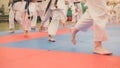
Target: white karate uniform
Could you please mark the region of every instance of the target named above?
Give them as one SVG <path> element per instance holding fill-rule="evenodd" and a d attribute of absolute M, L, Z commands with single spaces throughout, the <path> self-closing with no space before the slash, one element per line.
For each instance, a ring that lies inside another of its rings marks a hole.
<path fill-rule="evenodd" d="M 24 13 L 27 11 L 25 9 L 26 1 L 22 2 L 23 1 L 19 2 L 16 2 L 13 6 L 14 11 L 15 9 L 15 18 L 18 23 L 21 24 L 24 30 L 30 30 L 30 19 L 29 21 L 27 13 Z"/>
<path fill-rule="evenodd" d="M 58 29 L 59 23 L 59 22 L 64 23 L 65 23 L 66 19 L 66 14 L 65 16 L 66 12 L 66 9 L 65 0 L 58 0 L 57 7 L 57 9 L 53 9 L 55 8 L 54 5 L 52 5 L 51 10 L 52 8 L 52 18 L 51 22 L 48 27 L 48 34 L 54 36 L 55 36 Z M 53 4 L 55 3 L 51 3 Z"/>
<path fill-rule="evenodd" d="M 41 24 L 45 24 L 47 20 L 49 20 L 50 17 L 52 17 L 51 23 L 49 24 L 48 29 L 48 34 L 50 35 L 54 35 L 52 36 L 56 35 L 57 30 L 58 28 L 59 22 L 64 23 L 65 23 L 66 19 L 65 13 L 67 12 L 64 10 L 66 8 L 65 1 L 66 0 L 58 0 L 57 6 L 57 10 L 54 5 L 55 1 L 56 0 L 52 0 L 52 2 L 49 9 L 48 10 L 43 21 L 42 20 Z"/>
<path fill-rule="evenodd" d="M 31 16 L 33 16 L 32 20 L 31 21 L 31 27 L 36 27 L 37 21 L 37 11 L 38 7 L 37 6 L 37 2 L 31 2 L 29 5 L 29 9 Z"/>
<path fill-rule="evenodd" d="M 39 16 L 40 16 L 42 22 L 45 18 L 45 11 L 47 7 L 47 5 L 49 1 L 50 0 L 45 0 L 47 1 L 38 2 L 38 6 L 37 4 L 38 8 L 38 11 L 37 9 L 38 15 Z M 48 22 L 44 24 L 44 27 L 47 27 L 49 22 L 47 21 Z"/>
<path fill-rule="evenodd" d="M 12 5 L 12 3 L 9 7 L 10 11 L 9 12 L 9 29 L 14 29 L 15 28 L 14 25 L 14 20 L 15 14 L 14 16 L 15 11 L 13 9 L 11 5 Z"/>
<path fill-rule="evenodd" d="M 82 31 L 86 30 L 91 26 L 93 25 L 94 27 L 94 41 L 106 41 L 108 39 L 105 29 L 107 22 L 108 24 L 108 19 L 107 10 L 106 1 L 104 0 L 86 0 L 88 8 L 87 10 L 80 19 L 77 23 L 74 28 L 76 28 L 78 30 Z"/>
<path fill-rule="evenodd" d="M 76 22 L 80 19 L 80 18 L 82 15 L 82 10 L 81 3 L 76 3 L 81 1 L 79 0 L 74 0 L 72 1 L 74 5 L 73 5 L 74 7 L 75 8 L 71 11 L 73 11 L 72 15 L 73 13 L 72 18 L 73 20 L 71 21 Z M 76 4 L 74 4 L 74 3 L 75 3 Z"/>

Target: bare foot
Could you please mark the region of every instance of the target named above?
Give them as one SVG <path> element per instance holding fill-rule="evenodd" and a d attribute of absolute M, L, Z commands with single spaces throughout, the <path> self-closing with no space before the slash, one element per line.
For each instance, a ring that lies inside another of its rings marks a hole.
<path fill-rule="evenodd" d="M 71 28 L 70 31 L 72 35 L 72 39 L 71 40 L 74 45 L 76 45 L 77 41 L 76 43 L 75 35 L 75 31 L 74 28 Z"/>
<path fill-rule="evenodd" d="M 34 26 L 31 27 L 32 30 L 36 30 L 36 27 Z"/>
<path fill-rule="evenodd" d="M 40 25 L 39 32 L 42 32 L 43 28 L 43 25 Z"/>
<path fill-rule="evenodd" d="M 56 42 L 54 38 L 50 35 L 48 37 L 48 41 L 52 42 Z"/>
<path fill-rule="evenodd" d="M 94 53 L 105 55 L 111 55 L 113 53 L 101 47 L 98 47 L 94 49 Z"/>
<path fill-rule="evenodd" d="M 8 31 L 11 33 L 14 33 L 14 28 L 12 28 Z"/>
<path fill-rule="evenodd" d="M 76 45 L 76 39 L 73 39 L 71 40 L 74 45 Z"/>
<path fill-rule="evenodd" d="M 48 27 L 44 27 L 44 32 L 48 32 Z"/>
<path fill-rule="evenodd" d="M 55 39 L 51 38 L 49 38 L 48 41 L 52 42 L 56 42 Z"/>
<path fill-rule="evenodd" d="M 66 25 L 66 23 L 62 23 L 63 27 L 64 29 Z"/>
<path fill-rule="evenodd" d="M 25 30 L 24 33 L 24 37 L 28 37 L 28 30 Z"/>

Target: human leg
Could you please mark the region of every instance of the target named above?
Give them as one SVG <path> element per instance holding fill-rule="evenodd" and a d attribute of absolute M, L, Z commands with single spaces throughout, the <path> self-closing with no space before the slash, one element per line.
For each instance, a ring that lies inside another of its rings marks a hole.
<path fill-rule="evenodd" d="M 10 31 L 8 32 L 13 33 L 14 33 L 14 12 L 11 8 L 9 14 L 9 27 Z"/>
<path fill-rule="evenodd" d="M 52 37 L 55 36 L 58 29 L 60 18 L 61 13 L 57 10 L 54 10 L 52 14 L 53 14 L 52 17 L 51 23 L 49 24 L 48 29 L 48 40 L 52 41 L 50 42 L 55 42 L 55 39 Z"/>
<path fill-rule="evenodd" d="M 113 53 L 107 50 L 108 49 L 103 48 L 102 43 L 102 41 L 94 41 L 94 46 L 95 44 L 94 49 L 94 53 L 106 55 L 112 54 Z"/>
<path fill-rule="evenodd" d="M 32 16 L 33 14 L 33 17 L 31 21 L 31 29 L 34 30 L 36 29 L 37 21 L 37 12 L 33 12 Z"/>
<path fill-rule="evenodd" d="M 52 20 L 48 27 L 48 40 L 54 42 L 55 42 L 55 39 L 52 37 L 55 36 L 58 28 L 59 22 L 59 20 L 55 21 L 57 20 L 52 19 Z"/>
<path fill-rule="evenodd" d="M 24 31 L 24 36 L 26 37 L 28 35 L 28 31 L 30 28 L 30 19 L 29 21 L 27 13 L 17 11 L 15 17 L 16 21 L 21 25 Z"/>
<path fill-rule="evenodd" d="M 24 32 L 24 36 L 27 37 L 28 35 L 28 33 L 31 27 L 31 22 L 30 24 L 31 20 L 32 19 L 28 19 L 28 14 L 26 13 L 24 14 L 23 15 L 22 25 Z"/>
<path fill-rule="evenodd" d="M 51 9 L 50 11 L 49 9 L 45 15 L 45 17 L 42 17 L 42 20 L 39 28 L 39 32 L 41 32 L 43 29 L 46 22 L 50 19 L 52 13 Z"/>
<path fill-rule="evenodd" d="M 105 29 L 106 25 L 105 27 L 106 24 L 98 25 L 100 24 L 94 24 L 94 52 L 100 54 L 111 54 L 113 53 L 109 51 L 103 47 L 102 43 L 103 41 L 107 41 L 108 39 L 107 34 Z M 105 18 L 103 19 L 102 20 L 101 22 L 107 23 L 105 22 L 104 21 Z"/>
<path fill-rule="evenodd" d="M 72 29 L 71 27 L 71 31 L 72 35 L 71 40 L 74 45 L 76 44 L 76 33 L 79 31 L 86 31 L 92 24 L 92 20 L 91 16 L 90 16 L 88 11 L 86 11 L 84 15 L 83 13 L 83 15 L 78 21 Z"/>

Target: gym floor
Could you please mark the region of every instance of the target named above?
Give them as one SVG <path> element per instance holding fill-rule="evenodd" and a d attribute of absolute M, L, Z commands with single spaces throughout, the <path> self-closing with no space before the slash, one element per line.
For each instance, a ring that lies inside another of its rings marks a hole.
<path fill-rule="evenodd" d="M 69 26 L 68 24 L 65 28 L 61 28 L 61 25 L 60 27 L 55 38 L 56 40 L 56 42 L 49 42 L 47 38 L 47 32 L 38 32 L 38 28 L 36 31 L 32 31 L 30 32 L 28 37 L 24 37 L 23 34 L 23 32 L 18 24 L 15 26 L 17 27 L 15 33 L 11 34 L 10 32 L 9 34 L 8 23 L 0 23 L 0 68 L 120 68 L 120 48 L 120 24 L 113 24 L 115 23 L 109 24 L 107 26 L 107 32 L 109 36 L 109 40 L 108 41 L 103 43 L 104 47 L 114 53 L 111 55 L 104 55 L 94 54 L 93 51 L 94 46 L 93 39 L 93 32 L 94 28 L 92 27 L 86 32 L 79 32 L 77 35 L 77 45 L 73 45 L 71 42 L 71 35 Z M 38 25 L 39 27 L 39 22 Z"/>

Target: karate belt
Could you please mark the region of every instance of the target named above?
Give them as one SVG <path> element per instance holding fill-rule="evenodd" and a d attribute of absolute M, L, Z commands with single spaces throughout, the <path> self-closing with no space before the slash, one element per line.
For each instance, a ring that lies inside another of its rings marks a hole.
<path fill-rule="evenodd" d="M 39 2 L 43 2 L 41 1 L 36 1 Z"/>
<path fill-rule="evenodd" d="M 79 0 L 78 2 L 74 2 L 74 4 L 77 4 L 81 2 Z"/>

